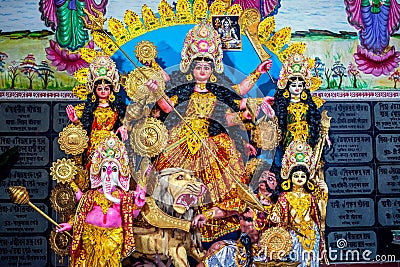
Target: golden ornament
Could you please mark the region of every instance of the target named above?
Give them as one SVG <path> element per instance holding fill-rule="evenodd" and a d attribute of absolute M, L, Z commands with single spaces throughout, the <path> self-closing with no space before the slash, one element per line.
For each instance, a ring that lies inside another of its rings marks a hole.
<path fill-rule="evenodd" d="M 262 149 L 265 150 L 272 150 L 276 148 L 278 146 L 281 139 L 281 131 L 278 126 L 278 121 L 276 116 L 274 116 L 272 120 L 264 120 L 257 124 L 255 129 L 252 132 L 252 138 L 255 143 L 256 143 L 257 147 Z"/>
<path fill-rule="evenodd" d="M 131 136 L 130 143 L 135 152 L 142 156 L 146 156 L 151 157 L 158 155 L 165 147 L 167 143 L 168 139 L 168 132 L 164 124 L 160 121 L 154 118 L 147 118 L 134 126 Z"/>
<path fill-rule="evenodd" d="M 77 173 L 77 168 L 72 160 L 63 158 L 62 160 L 58 159 L 55 163 L 54 161 L 51 168 L 50 166 L 50 174 L 52 177 L 52 179 L 62 183 L 69 183 L 74 177 Z"/>
<path fill-rule="evenodd" d="M 137 68 L 128 74 L 125 80 L 123 85 L 128 95 L 132 100 L 136 102 L 140 102 L 140 100 L 146 99 L 146 104 L 155 103 L 160 97 L 161 99 L 161 94 L 164 94 L 165 86 L 165 82 L 162 76 L 161 72 L 157 71 L 150 67 L 145 67 Z M 156 93 L 151 92 L 146 85 L 146 84 L 150 78 L 156 81 L 158 85 L 158 89 Z"/>
<path fill-rule="evenodd" d="M 266 255 L 272 259 L 276 260 L 277 259 L 281 259 L 287 256 L 290 252 L 292 248 L 292 239 L 289 233 L 285 228 L 281 227 L 271 227 L 261 234 L 260 245 L 264 250 Z"/>
<path fill-rule="evenodd" d="M 69 251 L 72 240 L 72 239 L 68 237 L 65 233 L 60 233 L 56 232 L 56 229 L 53 229 L 50 234 L 49 241 L 51 249 L 58 255 L 62 257 L 69 255 Z"/>
<path fill-rule="evenodd" d="M 75 177 L 74 181 L 79 188 L 83 191 L 87 191 L 85 190 L 89 189 L 89 175 L 87 169 L 82 166 L 78 165 L 77 168 L 77 173 L 75 176 Z"/>
<path fill-rule="evenodd" d="M 68 185 L 67 184 L 59 183 L 52 189 L 50 197 L 50 201 L 53 209 L 58 213 L 63 213 L 61 214 L 70 213 L 75 210 L 76 199 L 75 196 L 73 189 Z"/>
<path fill-rule="evenodd" d="M 84 151 L 88 146 L 89 138 L 88 138 L 86 130 L 85 131 L 79 123 L 79 125 L 69 124 L 64 128 L 62 132 L 59 133 L 59 137 L 58 142 L 60 145 L 60 149 L 64 151 L 67 154 L 77 155 L 83 153 Z"/>
<path fill-rule="evenodd" d="M 135 55 L 138 60 L 143 64 L 150 64 L 157 56 L 157 51 L 156 47 L 153 42 L 147 41 L 140 41 L 135 47 Z"/>

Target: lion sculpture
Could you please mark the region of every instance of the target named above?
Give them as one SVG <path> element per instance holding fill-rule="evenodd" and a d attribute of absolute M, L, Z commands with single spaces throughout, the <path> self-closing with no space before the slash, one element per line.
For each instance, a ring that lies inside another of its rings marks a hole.
<path fill-rule="evenodd" d="M 135 225 L 134 233 L 135 237 L 136 249 L 132 256 L 135 258 L 141 258 L 154 259 L 157 253 L 157 258 L 164 260 L 170 259 L 175 267 L 185 267 L 189 266 L 187 256 L 190 255 L 198 261 L 204 256 L 201 246 L 201 237 L 199 232 L 190 228 L 189 232 L 179 229 L 175 229 L 170 225 L 165 227 L 161 222 L 159 227 Z M 189 224 L 195 214 L 195 209 L 198 204 L 199 199 L 202 198 L 206 191 L 206 186 L 190 171 L 178 168 L 167 168 L 155 174 L 155 185 L 152 197 L 148 197 L 147 200 L 152 200 L 157 206 L 167 217 L 171 216 L 178 221 L 184 221 Z"/>

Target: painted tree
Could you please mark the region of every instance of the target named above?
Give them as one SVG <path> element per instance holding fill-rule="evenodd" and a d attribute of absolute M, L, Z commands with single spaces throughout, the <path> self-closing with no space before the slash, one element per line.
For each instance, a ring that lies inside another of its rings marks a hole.
<path fill-rule="evenodd" d="M 327 88 L 325 89 L 330 89 L 331 87 L 331 83 L 330 79 L 332 75 L 332 70 L 330 68 L 326 67 L 325 66 L 324 71 L 325 78 L 327 82 Z"/>
<path fill-rule="evenodd" d="M 0 51 L 0 73 L 4 73 L 6 69 L 5 68 L 5 59 L 9 57 L 8 56 L 6 53 Z M 1 86 L 3 86 L 2 82 L 0 85 Z M 5 82 L 5 79 L 4 80 Z"/>
<path fill-rule="evenodd" d="M 13 60 L 8 68 L 8 77 L 10 78 L 11 82 L 10 90 L 15 88 L 15 81 L 18 75 L 20 74 L 19 63 L 14 60 Z"/>
<path fill-rule="evenodd" d="M 350 78 L 351 76 L 350 80 L 352 80 L 353 84 L 353 88 L 357 88 L 357 78 L 361 77 L 360 74 L 360 72 L 355 64 L 351 63 L 349 63 L 348 69 L 347 71 Z"/>
<path fill-rule="evenodd" d="M 397 89 L 397 82 L 400 82 L 400 70 L 398 69 L 396 69 L 388 78 L 388 79 L 393 81 L 394 83 L 394 87 L 392 88 Z"/>
<path fill-rule="evenodd" d="M 47 89 L 50 79 L 54 79 L 54 72 L 50 67 L 47 61 L 43 60 L 40 65 L 37 66 L 38 76 L 40 78 L 43 80 L 43 90 L 47 90 Z"/>
<path fill-rule="evenodd" d="M 343 63 L 342 63 L 339 61 L 335 61 L 334 66 L 333 64 L 332 70 L 333 74 L 332 77 L 339 77 L 339 80 L 338 89 L 341 89 L 341 86 L 343 81 L 343 77 L 346 77 L 347 75 L 346 71 L 346 67 L 344 67 Z"/>
<path fill-rule="evenodd" d="M 28 54 L 23 60 L 20 65 L 21 72 L 28 78 L 29 82 L 29 88 L 27 89 L 32 89 L 33 87 L 33 80 L 35 76 L 38 72 L 37 67 L 37 65 L 35 61 L 36 60 L 33 54 Z"/>
<path fill-rule="evenodd" d="M 319 57 L 315 57 L 315 62 L 312 70 L 314 75 L 314 76 L 319 77 L 321 76 L 320 73 L 323 73 L 325 68 L 325 65 Z"/>

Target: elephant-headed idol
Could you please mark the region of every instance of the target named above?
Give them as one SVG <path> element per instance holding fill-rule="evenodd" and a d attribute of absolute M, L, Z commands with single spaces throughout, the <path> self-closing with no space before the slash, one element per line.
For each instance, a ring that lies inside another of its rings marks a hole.
<path fill-rule="evenodd" d="M 135 248 L 133 229 L 133 220 L 139 214 L 140 208 L 145 204 L 145 190 L 138 185 L 135 191 L 129 191 L 130 176 L 127 153 L 124 144 L 114 135 L 105 138 L 99 145 L 91 160 L 90 173 L 91 189 L 83 194 L 77 187 L 76 192 L 76 199 L 79 201 L 74 218 L 69 222 L 60 224 L 62 228 L 58 230 L 59 232 L 73 230 L 73 238 L 71 248 L 70 266 L 121 266 L 121 258 L 127 257 Z"/>

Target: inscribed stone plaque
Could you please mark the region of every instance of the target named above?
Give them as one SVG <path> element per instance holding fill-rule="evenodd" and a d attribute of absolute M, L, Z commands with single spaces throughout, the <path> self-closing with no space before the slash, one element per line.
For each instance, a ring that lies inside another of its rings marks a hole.
<path fill-rule="evenodd" d="M 374 189 L 374 172 L 372 168 L 368 166 L 347 166 L 345 167 L 330 167 L 326 170 L 325 175 L 325 179 L 327 183 L 329 190 L 329 194 L 333 195 L 354 194 L 370 194 Z"/>
<path fill-rule="evenodd" d="M 68 158 L 69 156 L 65 154 L 65 152 L 60 149 L 60 146 L 58 142 L 59 137 L 55 137 L 53 141 L 53 161 L 57 161 L 57 159 Z"/>
<path fill-rule="evenodd" d="M 400 198 L 383 198 L 378 201 L 378 222 L 384 226 L 400 226 Z"/>
<path fill-rule="evenodd" d="M 330 130 L 344 130 L 342 131 L 351 130 L 366 130 L 370 129 L 371 125 L 371 112 L 370 105 L 366 103 L 350 102 L 352 103 L 330 102 L 324 104 L 323 108 L 328 111 L 328 116 L 332 117 L 331 122 Z"/>
<path fill-rule="evenodd" d="M 0 136 L 0 154 L 11 148 L 17 145 L 20 156 L 19 159 L 14 166 L 37 166 L 41 167 L 47 165 L 49 162 L 49 141 L 47 137 L 43 136 Z"/>
<path fill-rule="evenodd" d="M 325 158 L 328 163 L 369 163 L 373 158 L 373 152 L 372 137 L 367 134 L 340 134 L 337 133 L 329 135 L 333 144 L 333 148 L 326 154 Z"/>
<path fill-rule="evenodd" d="M 327 212 L 328 215 L 326 220 L 329 227 L 344 227 L 367 226 L 371 226 L 375 223 L 374 212 L 374 203 L 373 199 L 367 198 L 357 198 L 337 199 L 332 198 L 328 199 Z"/>
<path fill-rule="evenodd" d="M 42 103 L 27 103 L 14 102 L 10 103 L 0 103 L 0 114 L 2 114 L 0 117 L 0 132 L 12 132 L 16 133 L 23 132 L 46 132 L 49 130 L 50 112 L 50 108 L 48 104 Z"/>
<path fill-rule="evenodd" d="M 375 259 L 377 251 L 377 240 L 376 233 L 372 231 L 341 231 L 339 232 L 330 232 L 327 237 L 327 243 L 329 259 L 332 261 L 342 261 L 351 262 L 355 261 L 360 262 L 367 261 L 371 261 Z"/>
<path fill-rule="evenodd" d="M 50 182 L 49 174 L 46 170 L 42 169 L 13 169 L 5 180 L 0 181 L 0 199 L 9 199 L 8 187 L 13 186 L 23 186 L 27 188 L 31 199 L 44 199 L 48 197 L 49 193 L 49 180 Z"/>
<path fill-rule="evenodd" d="M 387 162 L 400 161 L 400 134 L 380 134 L 376 136 L 376 149 L 377 159 L 382 162 Z"/>
<path fill-rule="evenodd" d="M 11 203 L 3 203 L 0 207 L 0 233 L 22 233 L 26 234 L 37 233 L 42 233 L 46 231 L 48 227 L 48 222 L 45 218 L 32 208 L 27 205 L 19 205 Z M 41 203 L 34 203 L 37 207 L 47 214 L 48 214 L 48 208 L 45 204 Z"/>
<path fill-rule="evenodd" d="M 41 267 L 47 266 L 47 239 L 42 236 L 18 237 L 10 237 L 0 236 L 0 257 L 1 267 L 17 266 L 36 267 Z"/>
<path fill-rule="evenodd" d="M 400 192 L 400 165 L 382 165 L 377 167 L 378 181 L 378 188 L 380 193 L 385 194 L 399 194 Z"/>
<path fill-rule="evenodd" d="M 380 130 L 400 130 L 400 103 L 398 102 L 380 102 L 375 104 L 374 108 L 375 126 Z"/>

